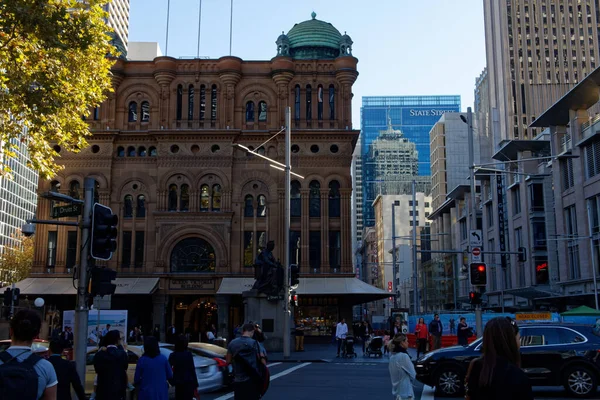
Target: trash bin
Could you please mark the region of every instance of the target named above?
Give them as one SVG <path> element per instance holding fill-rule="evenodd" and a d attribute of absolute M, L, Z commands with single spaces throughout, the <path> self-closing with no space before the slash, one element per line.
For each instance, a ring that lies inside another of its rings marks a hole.
<path fill-rule="evenodd" d="M 213 344 L 219 346 L 223 348 L 227 348 L 227 339 L 226 339 L 222 337 L 218 337 L 214 339 Z"/>

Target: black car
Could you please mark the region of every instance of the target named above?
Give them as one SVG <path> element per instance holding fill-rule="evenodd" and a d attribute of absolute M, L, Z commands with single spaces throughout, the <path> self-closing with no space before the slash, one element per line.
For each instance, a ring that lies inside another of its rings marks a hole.
<path fill-rule="evenodd" d="M 570 395 L 582 398 L 596 394 L 597 386 L 600 379 L 600 332 L 591 326 L 570 324 L 536 324 L 536 325 L 520 325 L 521 366 L 530 379 L 532 386 L 564 386 Z M 416 361 L 415 366 L 418 380 L 426 385 L 434 386 L 439 395 L 458 396 L 463 392 L 465 375 L 470 362 L 481 355 L 482 340 L 479 339 L 467 346 L 457 346 L 436 350 L 426 354 Z"/>

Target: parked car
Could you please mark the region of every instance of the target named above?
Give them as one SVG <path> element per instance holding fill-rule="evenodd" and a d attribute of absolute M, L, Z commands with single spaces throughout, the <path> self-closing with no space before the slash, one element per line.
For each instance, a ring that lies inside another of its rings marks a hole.
<path fill-rule="evenodd" d="M 600 332 L 587 325 L 563 324 L 520 325 L 521 343 L 521 366 L 530 379 L 532 386 L 563 386 L 571 396 L 582 398 L 597 394 L 597 386 L 600 379 Z M 417 360 L 415 364 L 418 380 L 427 385 L 434 386 L 439 395 L 457 397 L 463 392 L 465 375 L 470 362 L 481 355 L 482 339 L 479 339 L 467 346 L 456 346 L 436 350 L 426 354 Z"/>
<path fill-rule="evenodd" d="M 188 344 L 188 349 L 195 355 L 212 359 L 216 362 L 220 372 L 222 373 L 223 381 L 223 385 L 226 386 L 230 385 L 233 381 L 233 370 L 231 365 L 227 365 L 226 358 L 227 350 L 224 348 L 213 344 L 197 342 L 193 342 Z M 162 347 L 172 350 L 174 350 L 174 345 L 170 344 L 163 344 Z"/>
<path fill-rule="evenodd" d="M 39 339 L 35 339 L 32 345 L 32 351 L 44 358 L 49 358 L 49 342 L 45 340 Z M 4 351 L 11 346 L 11 340 L 0 340 L 0 351 Z"/>

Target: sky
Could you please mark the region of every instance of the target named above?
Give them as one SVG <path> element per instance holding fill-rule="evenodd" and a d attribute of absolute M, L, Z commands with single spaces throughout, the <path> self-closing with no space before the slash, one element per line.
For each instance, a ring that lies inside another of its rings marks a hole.
<path fill-rule="evenodd" d="M 297 23 L 310 19 L 311 12 L 315 10 L 318 19 L 330 22 L 342 33 L 346 32 L 353 40 L 353 55 L 358 58 L 359 77 L 353 87 L 353 124 L 355 129 L 360 128 L 360 107 L 363 96 L 388 95 L 461 95 L 462 111 L 473 104 L 475 79 L 485 67 L 485 48 L 482 0 L 322 0 L 233 0 L 233 17 L 232 55 L 248 60 L 268 60 L 276 55 L 276 40 L 282 31 L 286 33 Z M 215 58 L 229 55 L 230 0 L 171 0 L 168 49 L 166 44 L 167 0 L 130 0 L 129 41 L 159 42 L 162 53 L 174 57 L 191 57 L 197 54 L 199 4 L 202 3 L 200 55 Z"/>

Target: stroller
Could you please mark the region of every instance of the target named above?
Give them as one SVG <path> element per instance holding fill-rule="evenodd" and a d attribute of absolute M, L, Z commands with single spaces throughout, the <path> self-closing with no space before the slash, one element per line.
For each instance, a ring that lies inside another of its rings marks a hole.
<path fill-rule="evenodd" d="M 342 353 L 342 357 L 345 358 L 355 357 L 356 359 L 357 355 L 354 349 L 354 337 L 351 335 L 347 335 L 343 340 L 342 347 L 343 345 Z"/>
<path fill-rule="evenodd" d="M 376 337 L 371 337 L 368 341 L 366 345 L 365 355 L 369 357 L 373 354 L 373 355 L 377 356 L 382 357 L 383 355 L 381 350 L 383 345 L 383 337 L 379 336 L 374 336 Z"/>

